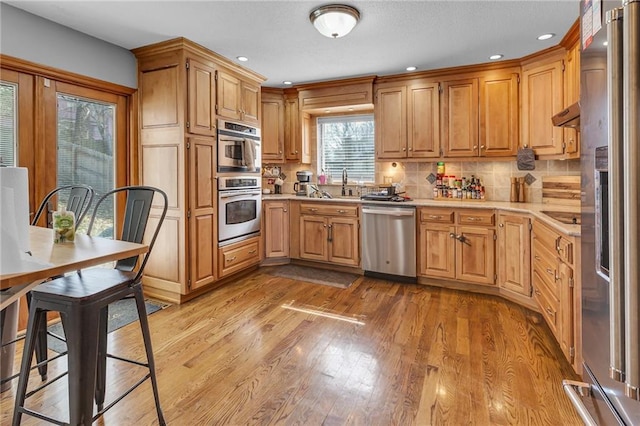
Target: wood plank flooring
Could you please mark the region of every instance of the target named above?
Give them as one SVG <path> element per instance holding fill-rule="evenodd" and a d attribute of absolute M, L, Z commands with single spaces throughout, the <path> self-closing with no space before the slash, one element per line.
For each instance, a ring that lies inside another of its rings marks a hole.
<path fill-rule="evenodd" d="M 561 379 L 576 378 L 548 329 L 536 315 L 512 303 L 493 297 L 419 285 L 401 284 L 363 277 L 347 289 L 303 283 L 258 272 L 180 306 L 175 305 L 149 316 L 164 412 L 168 425 L 242 425 L 246 424 L 329 425 L 582 425 L 562 390 Z M 157 423 L 149 381 L 110 410 L 97 424 L 112 425 L 151 425 Z M 66 380 L 62 379 L 31 399 L 28 406 L 66 420 Z M 110 352 L 145 359 L 137 321 L 108 335 Z M 107 401 L 142 375 L 142 369 L 111 360 L 108 366 Z M 13 408 L 14 388 L 0 395 L 1 425 L 10 424 Z M 65 357 L 51 365 L 49 377 L 65 367 Z M 42 424 L 37 419 L 24 416 L 24 425 Z M 40 381 L 33 372 L 30 389 Z"/>

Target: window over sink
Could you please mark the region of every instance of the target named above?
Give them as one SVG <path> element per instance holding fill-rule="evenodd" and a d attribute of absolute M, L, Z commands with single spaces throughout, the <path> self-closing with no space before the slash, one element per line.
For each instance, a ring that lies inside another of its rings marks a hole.
<path fill-rule="evenodd" d="M 375 182 L 375 153 L 374 130 L 374 118 L 372 113 L 364 115 L 356 115 L 321 117 L 317 118 L 318 138 L 318 176 L 324 169 L 325 174 L 331 174 L 335 183 L 340 180 L 343 168 L 347 168 L 349 180 L 367 183 Z"/>

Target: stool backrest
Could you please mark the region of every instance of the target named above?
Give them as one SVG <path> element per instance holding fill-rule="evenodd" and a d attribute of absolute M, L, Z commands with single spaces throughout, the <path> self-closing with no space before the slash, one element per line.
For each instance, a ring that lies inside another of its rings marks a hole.
<path fill-rule="evenodd" d="M 143 271 L 166 215 L 168 206 L 168 199 L 166 193 L 157 188 L 148 186 L 125 186 L 113 190 L 106 193 L 99 198 L 95 206 L 88 228 L 88 235 L 90 235 L 99 209 L 102 203 L 107 200 L 113 198 L 118 194 L 122 193 L 126 193 L 125 215 L 120 240 L 142 244 L 153 203 L 156 194 L 160 195 L 160 204 L 161 214 L 153 231 L 149 243 L 149 248 L 139 269 L 136 279 L 142 275 Z M 138 255 L 127 259 L 119 260 L 114 268 L 125 271 L 134 271 L 138 260 Z"/>
<path fill-rule="evenodd" d="M 76 230 L 88 211 L 95 193 L 92 187 L 82 184 L 74 184 L 57 187 L 45 196 L 32 220 L 31 225 L 35 226 L 45 209 L 47 209 L 47 227 L 52 227 L 52 221 L 48 214 L 51 210 L 49 209 L 50 199 L 61 192 L 69 190 L 69 197 L 66 206 L 66 211 L 73 211 L 76 221 Z"/>

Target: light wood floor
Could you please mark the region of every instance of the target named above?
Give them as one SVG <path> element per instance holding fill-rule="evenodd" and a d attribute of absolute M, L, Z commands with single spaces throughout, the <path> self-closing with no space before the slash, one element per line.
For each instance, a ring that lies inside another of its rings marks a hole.
<path fill-rule="evenodd" d="M 257 424 L 316 425 L 577 425 L 582 424 L 562 391 L 561 379 L 575 377 L 545 325 L 534 314 L 514 304 L 493 297 L 417 285 L 399 284 L 362 277 L 347 290 L 270 276 L 261 271 L 183 305 L 172 306 L 149 317 L 164 413 L 169 425 Z M 98 425 L 157 425 L 150 384 L 146 383 L 107 413 Z M 109 334 L 109 351 L 144 359 L 137 322 Z M 29 406 L 66 419 L 66 383 L 64 379 L 49 387 L 44 395 L 31 398 Z M 138 379 L 136 368 L 114 362 L 108 366 L 108 398 L 125 385 Z M 9 424 L 13 409 L 14 388 L 0 395 L 1 425 Z M 22 424 L 40 424 L 36 419 L 25 416 Z M 32 387 L 40 380 L 32 373 Z M 64 367 L 62 360 L 52 370 Z"/>

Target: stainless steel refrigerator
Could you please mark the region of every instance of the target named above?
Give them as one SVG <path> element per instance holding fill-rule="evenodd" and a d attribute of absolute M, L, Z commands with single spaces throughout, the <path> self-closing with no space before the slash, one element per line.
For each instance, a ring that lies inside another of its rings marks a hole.
<path fill-rule="evenodd" d="M 640 297 L 639 293 L 640 249 L 640 75 L 640 0 L 610 1 L 581 0 L 581 82 L 580 105 L 582 204 L 581 252 L 582 294 L 582 347 L 584 362 L 583 383 L 564 381 L 565 390 L 586 424 L 611 425 L 640 425 Z"/>

